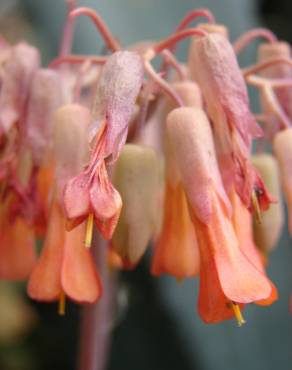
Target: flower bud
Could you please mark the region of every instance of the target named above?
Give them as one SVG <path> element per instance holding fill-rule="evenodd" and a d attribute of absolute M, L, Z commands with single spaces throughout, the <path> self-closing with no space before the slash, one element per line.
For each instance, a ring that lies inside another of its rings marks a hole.
<path fill-rule="evenodd" d="M 69 104 L 63 106 L 57 110 L 54 116 L 54 156 L 56 159 L 56 172 L 57 188 L 62 189 L 66 181 L 80 172 L 87 161 L 89 157 L 88 130 L 90 119 L 90 113 L 88 109 L 82 106 L 75 104 Z"/>
<path fill-rule="evenodd" d="M 158 204 L 159 196 L 159 164 L 155 152 L 150 148 L 140 146 L 131 144 L 127 144 L 124 148 L 114 170 L 113 183 L 122 196 L 123 206 L 118 224 L 113 236 L 112 244 L 114 249 L 123 259 L 131 265 L 135 265 L 143 255 L 157 226 L 157 220 L 159 212 Z"/>

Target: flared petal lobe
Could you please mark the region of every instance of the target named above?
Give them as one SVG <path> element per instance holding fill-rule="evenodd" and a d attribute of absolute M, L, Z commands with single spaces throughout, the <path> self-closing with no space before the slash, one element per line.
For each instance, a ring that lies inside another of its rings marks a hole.
<path fill-rule="evenodd" d="M 195 276 L 199 273 L 200 261 L 198 245 L 195 230 L 190 218 L 189 211 L 185 194 L 181 184 L 174 187 L 167 183 L 166 187 L 164 203 L 164 219 L 162 229 L 155 243 L 151 271 L 153 275 L 168 274 L 174 276 L 179 279 Z"/>

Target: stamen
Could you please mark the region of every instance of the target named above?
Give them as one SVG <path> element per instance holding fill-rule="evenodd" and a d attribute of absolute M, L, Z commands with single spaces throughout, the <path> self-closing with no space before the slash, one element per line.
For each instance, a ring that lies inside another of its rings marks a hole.
<path fill-rule="evenodd" d="M 274 43 L 278 40 L 275 34 L 269 30 L 264 28 L 256 28 L 245 33 L 238 38 L 233 44 L 234 51 L 238 54 L 241 51 L 256 38 L 260 37 L 265 39 L 270 43 Z"/>
<path fill-rule="evenodd" d="M 232 308 L 236 319 L 239 327 L 240 327 L 247 322 L 245 320 L 243 317 L 241 312 L 240 307 L 239 305 L 233 302 L 231 302 L 231 308 Z"/>
<path fill-rule="evenodd" d="M 59 298 L 58 313 L 60 316 L 64 316 L 65 314 L 66 297 L 64 291 L 61 291 Z"/>
<path fill-rule="evenodd" d="M 259 224 L 263 223 L 262 222 L 262 217 L 260 208 L 259 203 L 256 192 L 254 189 L 251 194 L 251 199 L 254 212 L 256 222 Z"/>
<path fill-rule="evenodd" d="M 88 215 L 86 229 L 85 246 L 86 248 L 90 248 L 91 246 L 93 233 L 93 229 L 94 223 L 93 224 L 94 218 L 93 213 L 91 213 Z"/>

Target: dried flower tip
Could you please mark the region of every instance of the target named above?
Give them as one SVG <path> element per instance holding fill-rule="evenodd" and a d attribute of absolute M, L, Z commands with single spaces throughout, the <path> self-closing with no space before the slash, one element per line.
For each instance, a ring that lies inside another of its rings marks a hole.
<path fill-rule="evenodd" d="M 98 83 L 92 116 L 93 122 L 90 128 L 90 132 L 89 137 L 90 141 L 95 141 L 104 123 L 106 124 L 106 133 L 103 154 L 104 158 L 110 156 L 112 161 L 116 160 L 126 140 L 129 122 L 134 111 L 136 100 L 141 88 L 144 74 L 144 68 L 142 58 L 135 52 L 125 51 L 117 52 L 110 56 L 101 71 Z"/>

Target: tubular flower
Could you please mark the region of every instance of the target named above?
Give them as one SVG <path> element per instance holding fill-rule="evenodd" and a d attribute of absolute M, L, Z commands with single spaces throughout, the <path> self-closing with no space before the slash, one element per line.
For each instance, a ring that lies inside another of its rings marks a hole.
<path fill-rule="evenodd" d="M 181 181 L 181 177 L 173 154 L 174 150 L 171 146 L 166 133 L 165 146 L 165 183 L 164 206 L 164 212 L 162 229 L 154 245 L 154 251 L 151 270 L 153 275 L 159 275 L 165 273 L 174 276 L 179 279 L 198 275 L 199 271 L 199 253 L 196 235 L 190 216 L 186 196 Z M 171 84 L 175 90 L 182 99 L 185 105 L 192 107 L 197 106 L 202 107 L 202 99 L 199 87 L 193 81 L 181 81 Z M 167 98 L 165 108 L 167 114 L 175 108 L 173 102 Z"/>
<path fill-rule="evenodd" d="M 175 185 L 168 183 L 166 185 L 164 203 L 164 216 L 162 229 L 155 243 L 151 271 L 153 275 L 168 274 L 180 279 L 197 275 L 199 271 L 199 254 L 195 230 L 191 221 L 186 198 L 181 182 Z"/>
<path fill-rule="evenodd" d="M 217 164 L 210 125 L 206 116 L 202 110 L 191 108 L 178 108 L 168 115 L 167 126 L 170 139 L 175 150 L 176 158 L 192 214 L 192 218 L 196 231 L 200 253 L 200 288 L 198 306 L 200 315 L 205 322 L 218 322 L 236 315 L 239 323 L 244 323 L 239 311 L 238 304 L 244 304 L 262 300 L 268 298 L 271 294 L 271 285 L 268 280 L 249 260 L 241 250 L 230 217 L 230 204 L 223 187 Z"/>
<path fill-rule="evenodd" d="M 159 219 L 159 214 L 158 210 L 160 190 L 160 181 L 159 177 L 160 173 L 159 162 L 153 149 L 128 143 L 124 148 L 115 166 L 113 178 L 113 182 L 120 194 L 124 204 L 122 210 L 121 215 L 111 242 L 113 248 L 121 257 L 126 267 L 131 267 L 136 265 L 144 254 L 149 243 L 155 233 Z"/>
<path fill-rule="evenodd" d="M 100 74 L 93 113 L 94 121 L 90 128 L 89 138 L 93 146 L 90 161 L 83 172 L 68 181 L 64 191 L 64 208 L 67 219 L 67 227 L 69 231 L 93 214 L 95 223 L 105 239 L 110 239 L 118 220 L 122 204 L 121 197 L 109 180 L 107 171 L 106 164 L 115 162 L 126 140 L 129 121 L 133 112 L 134 106 L 142 84 L 143 74 L 143 65 L 141 57 L 133 52 L 124 51 L 114 53 L 108 60 Z"/>
<path fill-rule="evenodd" d="M 89 249 L 84 247 L 84 236 L 87 229 L 83 223 L 70 232 L 65 231 L 65 218 L 61 205 L 61 200 L 64 186 L 67 180 L 80 170 L 88 157 L 88 147 L 87 132 L 90 120 L 90 112 L 85 108 L 78 105 L 66 105 L 57 110 L 55 117 L 55 150 L 56 172 L 54 189 L 49 218 L 48 230 L 40 258 L 30 277 L 28 288 L 29 295 L 35 299 L 49 301 L 58 299 L 62 301 L 64 294 L 79 302 L 95 302 L 101 294 L 101 284 Z"/>
<path fill-rule="evenodd" d="M 254 239 L 256 244 L 260 251 L 267 253 L 271 252 L 276 247 L 281 235 L 284 223 L 284 212 L 280 186 L 278 166 L 275 158 L 270 154 L 264 153 L 255 155 L 251 158 L 253 163 L 261 175 L 270 193 L 277 199 L 277 203 L 271 205 L 269 209 L 262 214 L 261 223 L 255 222 L 253 227 L 254 233 Z"/>
<path fill-rule="evenodd" d="M 252 166 L 249 159 L 250 146 L 252 138 L 261 135 L 261 131 L 249 109 L 249 104 L 246 86 L 231 45 L 224 35 L 213 33 L 201 38 L 196 38 L 190 51 L 189 64 L 191 75 L 198 83 L 201 89 L 213 127 L 220 168 L 223 178 L 225 188 L 229 192 L 234 185 L 236 191 L 248 208 L 252 209 L 252 194 L 260 195 L 258 200 L 261 209 L 266 210 L 271 200 L 258 174 Z"/>

